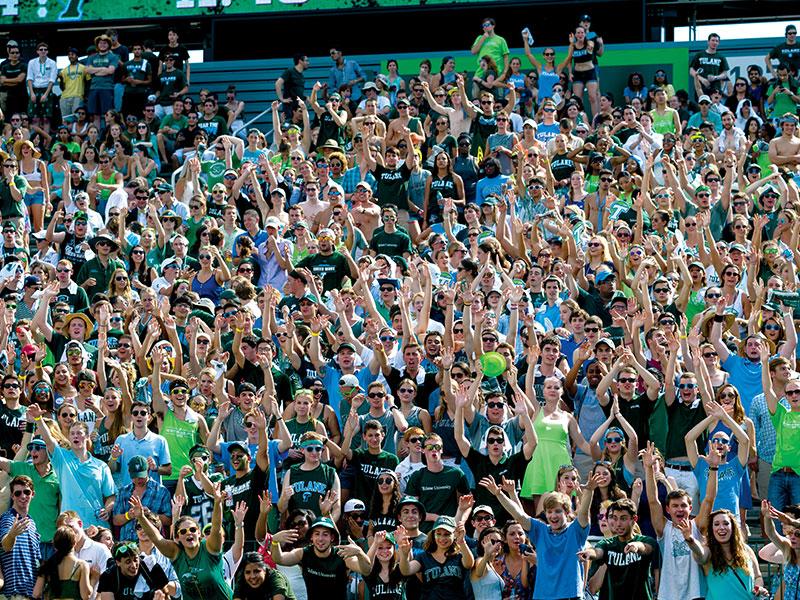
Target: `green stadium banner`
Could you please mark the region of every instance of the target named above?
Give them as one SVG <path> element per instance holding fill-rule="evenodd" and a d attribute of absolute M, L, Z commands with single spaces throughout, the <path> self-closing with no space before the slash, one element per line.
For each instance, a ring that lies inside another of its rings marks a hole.
<path fill-rule="evenodd" d="M 474 3 L 481 2 L 485 4 L 487 0 L 0 0 L 0 24 L 23 24 L 77 22 L 116 21 L 135 19 L 190 17 L 221 15 L 250 15 L 355 9 L 396 8 Z"/>

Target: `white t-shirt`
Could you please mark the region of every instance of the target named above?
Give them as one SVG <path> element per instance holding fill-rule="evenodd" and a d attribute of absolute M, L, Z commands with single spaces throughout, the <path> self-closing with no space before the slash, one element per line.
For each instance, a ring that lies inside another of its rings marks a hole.
<path fill-rule="evenodd" d="M 76 551 L 76 557 L 88 563 L 90 570 L 94 569 L 102 573 L 107 569 L 108 563 L 112 556 L 110 550 L 104 545 L 89 538 L 86 538 L 82 547 L 79 551 Z M 93 590 L 90 596 L 90 600 L 96 599 L 96 590 Z"/>

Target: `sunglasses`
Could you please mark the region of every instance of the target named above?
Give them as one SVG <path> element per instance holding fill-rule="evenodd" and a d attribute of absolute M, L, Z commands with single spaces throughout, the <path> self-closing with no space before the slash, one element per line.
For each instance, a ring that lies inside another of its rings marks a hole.
<path fill-rule="evenodd" d="M 382 477 L 377 480 L 378 485 L 390 485 L 394 483 L 394 479 L 390 477 Z"/>
<path fill-rule="evenodd" d="M 132 412 L 131 410 L 131 415 L 135 417 L 138 416 L 146 416 L 150 413 L 146 410 L 133 410 Z"/>
<path fill-rule="evenodd" d="M 473 517 L 473 521 L 478 522 L 494 521 L 495 519 L 493 516 L 484 514 L 484 515 L 477 516 Z"/>
<path fill-rule="evenodd" d="M 496 444 L 504 444 L 505 440 L 503 437 L 488 437 L 487 440 L 487 445 Z"/>
<path fill-rule="evenodd" d="M 185 387 L 178 387 L 173 389 L 171 393 L 176 394 L 187 394 L 189 393 L 189 389 Z"/>
<path fill-rule="evenodd" d="M 624 377 L 618 379 L 618 382 L 624 384 L 632 384 L 636 382 L 638 380 L 635 378 L 630 378 Z"/>
<path fill-rule="evenodd" d="M 788 396 L 793 396 L 800 395 L 800 389 L 794 389 L 792 390 L 785 390 L 785 395 Z"/>
<path fill-rule="evenodd" d="M 3 384 L 2 388 L 7 389 L 19 389 L 20 385 L 17 383 L 9 383 L 7 384 Z"/>
<path fill-rule="evenodd" d="M 422 443 L 424 440 L 424 438 L 422 437 L 413 437 L 408 439 L 409 443 L 415 444 L 418 443 Z"/>
<path fill-rule="evenodd" d="M 178 530 L 178 534 L 182 536 L 187 534 L 188 533 L 196 533 L 200 530 L 195 526 L 191 526 L 186 528 L 181 528 Z"/>
<path fill-rule="evenodd" d="M 726 391 L 719 394 L 720 399 L 730 398 L 731 399 L 735 399 L 737 395 L 733 392 Z"/>
<path fill-rule="evenodd" d="M 13 492 L 13 496 L 16 497 L 24 496 L 28 497 L 32 495 L 32 490 L 28 489 L 25 489 L 21 490 L 17 490 Z"/>
<path fill-rule="evenodd" d="M 678 386 L 679 389 L 695 389 L 698 385 L 694 383 L 680 383 Z"/>
<path fill-rule="evenodd" d="M 313 453 L 322 452 L 322 446 L 320 445 L 313 445 L 309 446 L 306 446 L 304 449 L 309 452 Z"/>
<path fill-rule="evenodd" d="M 443 447 L 442 446 L 441 444 L 434 444 L 430 445 L 427 445 L 423 448 L 428 451 L 441 451 Z"/>
<path fill-rule="evenodd" d="M 500 401 L 498 402 L 487 402 L 487 408 L 494 409 L 504 408 L 505 406 L 505 402 Z"/>
<path fill-rule="evenodd" d="M 381 398 L 385 397 L 385 393 L 381 392 L 372 392 L 368 393 L 368 398 Z"/>
<path fill-rule="evenodd" d="M 605 442 L 608 443 L 619 443 L 621 442 L 623 438 L 621 437 L 616 436 L 614 437 L 609 437 L 605 438 Z"/>

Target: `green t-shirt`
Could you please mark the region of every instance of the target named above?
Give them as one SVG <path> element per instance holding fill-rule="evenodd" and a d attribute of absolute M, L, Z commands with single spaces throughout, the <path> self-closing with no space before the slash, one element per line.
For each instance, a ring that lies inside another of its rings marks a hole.
<path fill-rule="evenodd" d="M 13 198 L 9 185 L 5 179 L 0 179 L 0 213 L 4 218 L 21 218 L 25 213 L 24 199 L 18 201 Z M 20 176 L 14 176 L 14 184 L 24 197 L 28 184 L 26 179 Z"/>
<path fill-rule="evenodd" d="M 655 539 L 640 535 L 634 535 L 630 540 L 622 541 L 617 537 L 607 538 L 599 541 L 595 547 L 603 550 L 604 554 L 596 563 L 607 565 L 607 571 L 599 596 L 600 600 L 652 600 L 654 595 L 650 580 L 651 565 L 658 565 L 658 544 Z M 652 553 L 643 556 L 636 553 L 624 553 L 624 547 L 633 541 L 642 542 L 652 547 Z"/>
<path fill-rule="evenodd" d="M 402 231 L 396 231 L 392 233 L 388 233 L 382 229 L 376 229 L 370 242 L 370 249 L 379 254 L 385 254 L 392 257 L 397 256 L 403 256 L 404 253 L 412 253 L 413 250 L 411 238 L 408 234 Z"/>
<path fill-rule="evenodd" d="M 31 502 L 29 510 L 30 515 L 36 525 L 42 542 L 51 542 L 56 529 L 56 521 L 60 511 L 60 484 L 57 476 L 52 468 L 43 478 L 31 463 L 20 461 L 12 461 L 10 465 L 9 473 L 11 478 L 21 475 L 29 476 L 34 484 L 35 494 Z"/>
<path fill-rule="evenodd" d="M 421 469 L 412 474 L 406 487 L 406 494 L 416 496 L 424 505 L 428 513 L 439 515 L 455 516 L 458 505 L 458 496 L 468 493 L 469 485 L 463 472 L 459 468 L 444 466 L 442 471 L 435 473 L 426 468 Z M 430 520 L 420 524 L 420 529 L 427 533 L 433 524 Z"/>
<path fill-rule="evenodd" d="M 174 140 L 177 132 L 188 126 L 188 119 L 185 115 L 175 116 L 174 114 L 170 114 L 165 116 L 160 125 L 161 128 L 168 128 L 175 129 L 176 133 L 165 133 L 164 135 L 169 139 Z"/>
<path fill-rule="evenodd" d="M 348 461 L 356 470 L 354 486 L 349 497 L 359 499 L 368 504 L 371 500 L 379 474 L 385 470 L 394 471 L 399 462 L 397 456 L 383 450 L 378 454 L 372 454 L 366 449 L 358 449 L 353 451 L 352 460 Z"/>
<path fill-rule="evenodd" d="M 199 443 L 198 424 L 200 417 L 194 413 L 191 421 L 178 420 L 172 410 L 167 409 L 163 417 L 163 421 L 160 433 L 167 441 L 173 469 L 171 475 L 162 475 L 162 480 L 177 480 L 182 467 L 190 464 L 189 457 L 189 451 L 195 444 Z"/>
<path fill-rule="evenodd" d="M 321 464 L 311 470 L 303 470 L 300 465 L 293 466 L 290 471 L 290 476 L 289 480 L 294 492 L 289 501 L 289 511 L 298 508 L 310 509 L 317 517 L 321 516 L 319 502 L 333 487 L 336 471 L 330 466 L 326 464 Z"/>
<path fill-rule="evenodd" d="M 323 291 L 328 292 L 333 289 L 340 289 L 343 279 L 351 274 L 349 264 L 345 257 L 340 252 L 333 252 L 331 255 L 324 256 L 320 253 L 308 256 L 298 263 L 298 267 L 308 268 L 312 273 L 321 277 L 323 282 Z"/>
<path fill-rule="evenodd" d="M 770 418 L 776 431 L 776 450 L 772 465 L 772 473 L 784 467 L 792 468 L 795 472 L 800 472 L 800 412 L 789 412 L 782 404 L 778 404 L 775 414 Z"/>
<path fill-rule="evenodd" d="M 216 600 L 230 600 L 232 596 L 232 591 L 225 580 L 223 566 L 223 553 L 215 554 L 210 553 L 206 547 L 206 540 L 202 540 L 199 551 L 194 558 L 190 558 L 182 548 L 179 552 L 178 556 L 172 561 L 181 586 L 183 600 L 208 600 L 212 598 Z"/>
<path fill-rule="evenodd" d="M 281 596 L 286 600 L 297 600 L 293 592 L 291 586 L 283 573 L 273 568 L 269 568 L 266 572 L 264 583 L 258 589 L 259 598 L 271 599 L 277 596 Z M 242 579 L 238 579 L 234 594 L 234 598 L 251 598 L 255 597 L 254 592 Z"/>
<path fill-rule="evenodd" d="M 483 76 L 483 73 L 480 68 L 480 58 L 487 55 L 494 61 L 498 69 L 502 69 L 504 64 L 504 55 L 510 53 L 506 40 L 502 37 L 496 34 L 487 38 L 481 46 L 477 54 L 477 62 L 476 75 Z M 473 43 L 473 47 L 480 40 L 482 36 L 478 36 Z"/>

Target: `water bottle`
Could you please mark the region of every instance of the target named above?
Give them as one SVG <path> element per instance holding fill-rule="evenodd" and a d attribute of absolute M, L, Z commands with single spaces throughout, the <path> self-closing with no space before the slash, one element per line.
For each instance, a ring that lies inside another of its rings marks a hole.
<path fill-rule="evenodd" d="M 534 38 L 532 34 L 532 33 L 528 27 L 525 27 L 522 31 L 522 35 L 526 37 L 527 37 L 528 45 L 533 47 L 534 43 Z"/>

